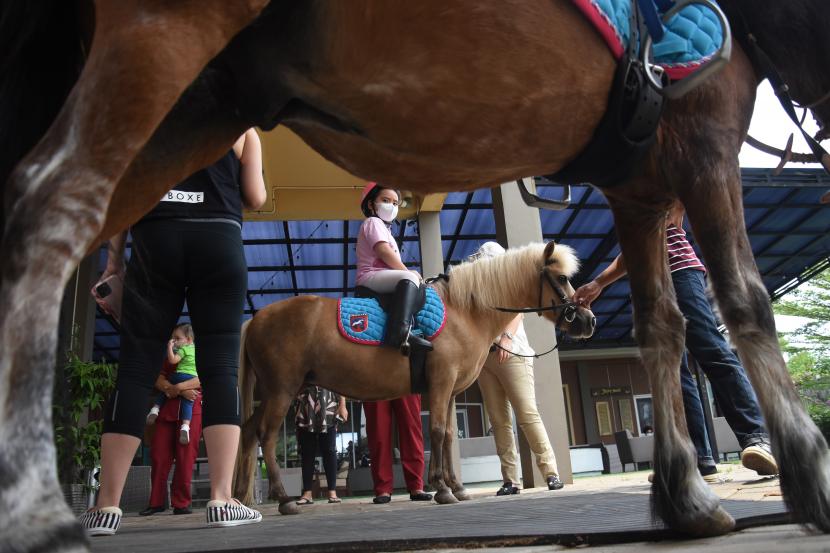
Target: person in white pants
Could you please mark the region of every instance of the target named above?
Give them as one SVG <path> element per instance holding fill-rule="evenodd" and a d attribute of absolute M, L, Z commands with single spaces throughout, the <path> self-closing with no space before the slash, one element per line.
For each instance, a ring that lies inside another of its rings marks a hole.
<path fill-rule="evenodd" d="M 526 436 L 540 472 L 545 476 L 549 490 L 557 490 L 565 487 L 559 476 L 555 455 L 536 405 L 533 365 L 534 350 L 529 345 L 520 314 L 509 323 L 505 329 L 494 341 L 496 347 L 488 356 L 482 369 L 478 382 L 493 430 L 504 483 L 496 495 L 500 496 L 518 494 L 520 481 L 518 458 L 513 428 L 511 407 L 515 411 L 517 423 Z M 504 249 L 496 242 L 485 242 L 473 257 L 489 258 L 504 253 Z"/>

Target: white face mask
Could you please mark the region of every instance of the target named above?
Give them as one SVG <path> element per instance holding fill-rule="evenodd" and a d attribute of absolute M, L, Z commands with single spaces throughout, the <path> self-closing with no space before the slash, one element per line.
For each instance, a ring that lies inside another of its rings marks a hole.
<path fill-rule="evenodd" d="M 376 206 L 376 212 L 379 218 L 388 223 L 390 223 L 397 217 L 398 211 L 398 206 L 391 203 L 377 203 Z"/>

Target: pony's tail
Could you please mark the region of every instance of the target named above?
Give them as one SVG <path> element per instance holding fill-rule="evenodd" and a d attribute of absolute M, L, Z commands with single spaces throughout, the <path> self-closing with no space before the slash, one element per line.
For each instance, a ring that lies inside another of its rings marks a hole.
<path fill-rule="evenodd" d="M 243 495 L 240 490 L 236 487 L 241 468 L 247 464 L 249 468 L 255 466 L 256 456 L 251 454 L 250 450 L 243 447 L 244 425 L 251 417 L 253 413 L 253 403 L 254 387 L 256 380 L 247 354 L 246 341 L 248 327 L 252 319 L 244 322 L 241 328 L 238 380 L 239 391 L 241 398 L 241 422 L 243 430 L 240 434 L 240 441 L 238 449 L 233 481 L 235 495 L 242 495 L 238 499 L 246 504 L 253 504 L 253 487 L 255 478 L 251 478 Z"/>
<path fill-rule="evenodd" d="M 239 361 L 238 382 L 241 398 L 241 410 L 240 415 L 243 423 L 251 417 L 253 412 L 253 393 L 255 381 L 255 376 L 251 370 L 250 363 L 247 355 L 246 344 L 247 330 L 252 318 L 242 323 L 240 341 L 240 354 Z"/>
<path fill-rule="evenodd" d="M 79 76 L 84 63 L 84 51 L 79 2 L 70 0 L 3 0 L 0 4 L 0 200 L 0 240 L 4 229 L 3 203 L 12 201 L 5 186 L 13 169 L 41 138 L 54 120 Z"/>

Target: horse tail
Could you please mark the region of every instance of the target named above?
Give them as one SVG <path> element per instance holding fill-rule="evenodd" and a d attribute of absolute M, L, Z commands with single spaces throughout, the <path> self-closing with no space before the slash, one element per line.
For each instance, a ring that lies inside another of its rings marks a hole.
<path fill-rule="evenodd" d="M 255 463 L 255 456 L 251 456 L 251 449 L 244 447 L 245 429 L 245 424 L 251 417 L 253 413 L 253 403 L 254 387 L 256 380 L 255 376 L 251 368 L 251 364 L 247 354 L 246 341 L 248 327 L 253 318 L 244 322 L 241 328 L 238 379 L 240 398 L 240 414 L 242 427 L 233 480 L 235 492 L 243 503 L 251 504 L 253 500 L 253 487 L 255 478 L 250 478 L 243 493 L 237 486 L 238 480 L 242 467 L 252 467 Z M 249 470 L 244 474 L 251 474 Z"/>
<path fill-rule="evenodd" d="M 253 412 L 253 392 L 256 379 L 251 369 L 251 365 L 247 354 L 246 343 L 247 331 L 252 319 L 249 319 L 243 323 L 241 330 L 238 384 L 241 397 L 241 402 L 240 415 L 243 423 L 251 417 Z"/>
<path fill-rule="evenodd" d="M 6 183 L 14 167 L 33 148 L 53 122 L 79 76 L 84 63 L 84 49 L 81 19 L 89 14 L 79 9 L 80 0 L 3 0 L 0 4 L 0 194 L 9 201 Z M 2 203 L 0 201 L 0 239 L 4 227 Z"/>

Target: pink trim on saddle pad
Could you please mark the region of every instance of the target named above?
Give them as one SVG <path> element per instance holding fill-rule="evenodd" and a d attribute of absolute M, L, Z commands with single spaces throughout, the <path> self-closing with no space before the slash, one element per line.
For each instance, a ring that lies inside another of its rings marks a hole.
<path fill-rule="evenodd" d="M 432 341 L 442 332 L 446 324 L 447 318 L 447 310 L 446 305 L 440 297 L 441 296 L 437 296 L 442 303 L 443 307 L 443 317 L 442 322 L 438 329 L 431 335 L 426 337 L 427 340 Z"/>
<path fill-rule="evenodd" d="M 625 50 L 621 37 L 617 33 L 615 28 L 606 15 L 596 4 L 590 0 L 572 0 L 575 5 L 579 9 L 605 41 L 612 53 L 615 59 L 620 59 Z"/>
<path fill-rule="evenodd" d="M 625 45 L 623 39 L 617 32 L 616 28 L 607 15 L 593 0 L 571 0 L 574 4 L 604 40 L 615 58 L 619 60 L 625 52 Z M 690 62 L 668 64 L 664 63 L 659 63 L 671 80 L 680 80 L 695 72 L 711 60 L 712 55 Z"/>
<path fill-rule="evenodd" d="M 337 306 L 337 319 L 338 327 L 339 331 L 344 338 L 354 343 L 365 345 L 369 345 L 376 346 L 380 345 L 381 341 L 379 340 L 364 340 L 351 335 L 347 333 L 343 326 L 342 321 L 342 314 L 341 307 L 342 299 L 338 299 Z"/>

